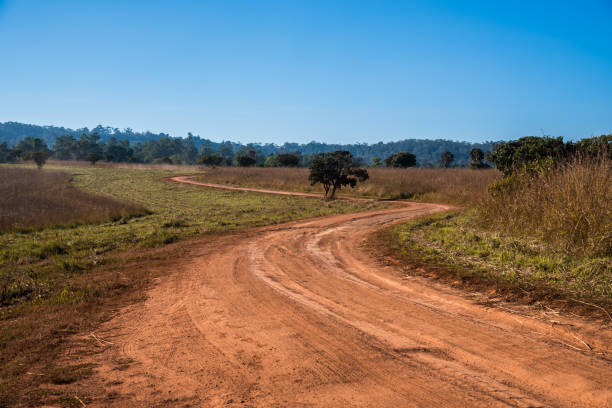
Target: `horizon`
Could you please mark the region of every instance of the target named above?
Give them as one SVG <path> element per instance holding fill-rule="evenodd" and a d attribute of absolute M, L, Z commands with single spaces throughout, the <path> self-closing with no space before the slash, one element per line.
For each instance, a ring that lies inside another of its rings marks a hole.
<path fill-rule="evenodd" d="M 186 137 L 188 131 L 215 142 L 301 144 L 317 141 L 329 144 L 386 143 L 408 139 L 445 140 L 474 143 L 508 140 L 531 135 L 563 136 L 566 141 L 612 133 L 612 50 L 611 3 L 591 0 L 578 7 L 570 2 L 514 2 L 507 4 L 443 1 L 433 5 L 426 2 L 260 2 L 177 2 L 170 5 L 154 2 L 56 2 L 0 0 L 0 52 L 8 63 L 0 65 L 0 122 L 42 123 L 74 129 L 95 127 L 99 123 L 113 123 L 116 128 Z"/>

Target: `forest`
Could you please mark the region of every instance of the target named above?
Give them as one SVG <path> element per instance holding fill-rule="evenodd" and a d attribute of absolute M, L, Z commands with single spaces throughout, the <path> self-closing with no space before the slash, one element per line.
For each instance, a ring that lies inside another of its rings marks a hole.
<path fill-rule="evenodd" d="M 264 165 L 267 156 L 288 153 L 300 155 L 300 166 L 308 166 L 313 155 L 340 150 L 346 150 L 359 159 L 366 165 L 376 163 L 375 158 L 383 159 L 400 152 L 410 152 L 415 155 L 418 167 L 439 167 L 444 166 L 440 159 L 443 152 L 451 152 L 454 158 L 451 167 L 467 167 L 470 162 L 469 152 L 473 149 L 492 150 L 493 142 L 477 143 L 460 142 L 440 139 L 436 140 L 412 139 L 383 143 L 328 144 L 313 141 L 307 144 L 285 143 L 283 145 L 254 143 L 244 144 L 227 141 L 217 142 L 190 133 L 184 138 L 171 136 L 164 133 L 136 132 L 128 128 L 123 130 L 99 125 L 92 129 L 84 128 L 74 130 L 68 128 L 52 126 L 42 126 L 12 122 L 0 123 L 0 161 L 13 161 L 21 153 L 38 149 L 32 145 L 34 139 L 39 139 L 46 145 L 41 148 L 47 149 L 53 159 L 64 160 L 85 160 L 95 157 L 99 160 L 113 162 L 196 164 L 203 154 L 213 155 L 222 157 L 221 165 L 237 164 L 237 157 L 251 154 L 257 165 Z"/>

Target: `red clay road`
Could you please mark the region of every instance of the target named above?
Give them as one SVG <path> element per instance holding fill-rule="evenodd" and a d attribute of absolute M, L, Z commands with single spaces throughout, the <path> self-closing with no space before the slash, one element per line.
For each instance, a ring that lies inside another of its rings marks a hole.
<path fill-rule="evenodd" d="M 152 406 L 239 407 L 612 407 L 611 329 L 609 325 L 534 311 L 528 317 L 504 309 L 482 306 L 470 295 L 424 278 L 402 276 L 397 266 L 385 265 L 364 247 L 368 234 L 391 224 L 448 208 L 437 204 L 411 203 L 393 208 L 362 213 L 332 216 L 274 226 L 216 238 L 176 261 L 176 268 L 151 289 L 146 301 L 123 309 L 96 333 L 97 341 L 109 347 L 92 358 L 99 364 L 97 375 L 106 385 L 106 392 L 87 406 L 148 407 Z"/>

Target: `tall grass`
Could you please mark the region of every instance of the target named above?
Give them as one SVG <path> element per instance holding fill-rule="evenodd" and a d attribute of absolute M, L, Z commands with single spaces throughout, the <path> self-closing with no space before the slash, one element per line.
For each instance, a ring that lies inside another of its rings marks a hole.
<path fill-rule="evenodd" d="M 72 224 L 100 222 L 147 213 L 143 206 L 121 202 L 111 198 L 97 195 L 80 190 L 70 184 L 71 175 L 65 172 L 11 167 L 0 167 L 0 232 L 33 229 L 66 224 Z"/>
<path fill-rule="evenodd" d="M 447 169 L 432 169 L 410 168 L 408 169 L 368 169 L 370 177 L 368 181 L 358 184 L 355 189 L 348 188 L 342 189 L 340 194 L 387 199 L 405 198 L 426 201 L 435 201 L 462 204 L 478 202 L 487 199 L 487 185 L 499 179 L 500 173 L 495 170 Z M 206 169 L 199 179 L 207 182 L 283 190 L 323 193 L 321 185 L 310 186 L 308 179 L 308 169 L 298 168 L 252 168 L 221 167 Z"/>
<path fill-rule="evenodd" d="M 481 219 L 490 229 L 503 231 L 516 236 L 531 236 L 539 239 L 553 250 L 568 254 L 588 256 L 612 256 L 612 163 L 609 158 L 587 159 L 578 157 L 569 162 L 550 170 L 527 172 L 512 176 L 492 186 L 490 196 L 479 209 Z"/>

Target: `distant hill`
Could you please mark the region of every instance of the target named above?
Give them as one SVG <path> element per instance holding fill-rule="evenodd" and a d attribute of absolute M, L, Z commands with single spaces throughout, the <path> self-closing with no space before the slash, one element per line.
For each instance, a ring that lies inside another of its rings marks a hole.
<path fill-rule="evenodd" d="M 96 133 L 100 136 L 100 141 L 104 143 L 111 141 L 128 141 L 130 146 L 145 147 L 149 144 L 156 144 L 162 139 L 168 140 L 175 144 L 187 143 L 199 150 L 205 145 L 209 148 L 215 150 L 222 146 L 229 147 L 235 152 L 247 146 L 260 150 L 265 156 L 279 152 L 299 152 L 303 155 L 309 155 L 337 150 L 349 150 L 354 156 L 363 158 L 365 163 L 370 163 L 375 156 L 383 159 L 392 154 L 402 151 L 407 151 L 416 155 L 419 166 L 435 167 L 439 165 L 441 154 L 446 151 L 452 152 L 455 158 L 454 166 L 466 166 L 469 162 L 469 151 L 473 148 L 479 148 L 484 151 L 491 150 L 493 142 L 477 143 L 460 142 L 441 139 L 434 140 L 424 139 L 409 139 L 393 142 L 370 144 L 327 144 L 314 141 L 306 144 L 286 143 L 280 146 L 275 144 L 251 144 L 245 145 L 228 141 L 220 142 L 214 142 L 189 133 L 188 138 L 176 138 L 164 133 L 140 132 L 135 132 L 128 128 L 123 130 L 109 127 L 98 126 L 92 129 L 85 128 L 75 129 L 52 126 L 43 126 L 13 122 L 0 123 L 0 143 L 5 142 L 10 146 L 14 146 L 26 137 L 42 138 L 50 148 L 54 146 L 57 137 L 68 135 L 78 139 L 82 134 L 89 135 Z"/>

